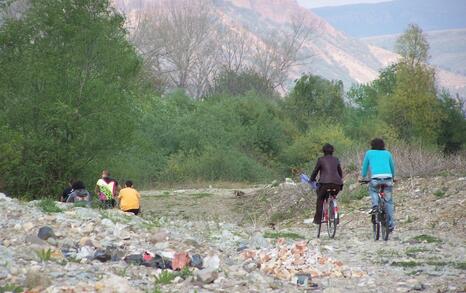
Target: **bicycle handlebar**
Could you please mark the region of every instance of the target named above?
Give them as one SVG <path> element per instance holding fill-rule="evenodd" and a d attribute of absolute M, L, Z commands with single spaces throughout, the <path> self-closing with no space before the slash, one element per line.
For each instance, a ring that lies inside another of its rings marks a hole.
<path fill-rule="evenodd" d="M 363 180 L 358 180 L 358 182 L 362 184 L 366 184 L 370 183 L 371 180 L 367 179 L 361 179 Z M 397 179 L 393 179 L 394 184 L 395 183 L 399 181 Z"/>

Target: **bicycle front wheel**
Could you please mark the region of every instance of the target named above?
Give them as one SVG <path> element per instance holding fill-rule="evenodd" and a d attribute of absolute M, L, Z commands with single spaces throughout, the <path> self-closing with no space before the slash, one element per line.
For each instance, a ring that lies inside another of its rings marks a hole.
<path fill-rule="evenodd" d="M 335 205 L 333 200 L 330 200 L 328 206 L 328 212 L 327 231 L 330 238 L 334 238 L 334 237 L 336 233 L 337 220 L 336 218 L 337 216 L 335 212 Z"/>

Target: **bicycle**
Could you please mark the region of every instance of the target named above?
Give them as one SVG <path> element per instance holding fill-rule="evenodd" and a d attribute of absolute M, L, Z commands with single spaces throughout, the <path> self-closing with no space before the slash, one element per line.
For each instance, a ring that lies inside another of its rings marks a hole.
<path fill-rule="evenodd" d="M 322 219 L 319 224 L 317 229 L 317 238 L 320 238 L 320 235 L 322 223 L 326 223 L 327 229 L 328 234 L 330 238 L 334 238 L 336 233 L 336 229 L 339 222 L 339 211 L 336 198 L 339 190 L 335 188 L 330 188 L 326 190 L 328 196 L 324 199 L 323 204 L 322 215 Z"/>
<path fill-rule="evenodd" d="M 388 213 L 386 212 L 385 203 L 386 202 L 385 197 L 385 193 L 384 191 L 387 186 L 385 184 L 381 184 L 377 187 L 379 188 L 378 193 L 379 198 L 378 205 L 374 212 L 372 214 L 371 219 L 373 226 L 373 236 L 375 241 L 380 240 L 380 232 L 382 235 L 382 240 L 387 241 L 389 237 L 390 231 L 388 223 Z M 359 180 L 360 183 L 365 184 L 369 184 L 371 180 Z"/>
<path fill-rule="evenodd" d="M 318 226 L 317 234 L 317 238 L 320 238 L 320 235 L 322 223 L 327 223 L 327 231 L 330 238 L 334 238 L 336 233 L 336 227 L 339 222 L 339 211 L 336 198 L 339 191 L 339 189 L 333 188 L 328 188 L 326 191 L 328 196 L 324 199 L 323 203 L 322 214 L 322 218 Z M 318 183 L 309 181 L 311 180 L 306 174 L 302 173 L 300 177 L 302 183 L 309 184 L 313 190 L 317 190 L 319 187 Z"/>

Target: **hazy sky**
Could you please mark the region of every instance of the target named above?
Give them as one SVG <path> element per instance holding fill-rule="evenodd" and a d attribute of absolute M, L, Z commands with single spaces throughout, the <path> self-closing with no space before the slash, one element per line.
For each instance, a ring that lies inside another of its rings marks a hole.
<path fill-rule="evenodd" d="M 298 0 L 298 1 L 301 5 L 305 7 L 312 8 L 326 6 L 335 6 L 348 4 L 365 3 L 372 3 L 383 2 L 392 1 L 390 0 Z"/>

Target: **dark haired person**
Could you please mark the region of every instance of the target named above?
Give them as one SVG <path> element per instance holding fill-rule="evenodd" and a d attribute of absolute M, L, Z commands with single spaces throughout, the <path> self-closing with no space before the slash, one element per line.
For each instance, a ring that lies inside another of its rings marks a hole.
<path fill-rule="evenodd" d="M 66 187 L 63 191 L 61 196 L 60 199 L 61 202 L 67 202 L 67 200 L 69 196 L 72 192 L 73 190 L 72 185 L 74 181 L 73 180 L 69 180 L 68 183 L 68 187 Z"/>
<path fill-rule="evenodd" d="M 372 213 L 378 205 L 379 198 L 378 193 L 378 187 L 382 184 L 386 186 L 384 190 L 389 224 L 389 230 L 392 232 L 395 226 L 392 192 L 393 186 L 393 181 L 395 174 L 395 165 L 391 153 L 385 149 L 385 144 L 383 140 L 379 138 L 376 138 L 371 141 L 371 149 L 366 152 L 363 162 L 362 169 L 362 177 L 366 178 L 369 170 L 371 175 L 370 177 L 369 190 L 372 202 Z"/>
<path fill-rule="evenodd" d="M 115 199 L 117 195 L 118 191 L 118 182 L 110 177 L 110 174 L 108 170 L 103 170 L 102 172 L 101 179 L 98 180 L 96 184 L 95 191 L 99 199 L 102 203 L 104 208 L 113 208 L 116 204 Z"/>
<path fill-rule="evenodd" d="M 87 191 L 83 182 L 81 181 L 77 181 L 72 184 L 72 190 L 73 190 L 68 197 L 66 201 L 67 202 L 72 203 L 79 202 L 83 202 L 87 205 L 90 205 L 90 195 L 88 191 Z"/>
<path fill-rule="evenodd" d="M 324 156 L 319 158 L 311 175 L 310 180 L 311 182 L 315 182 L 318 174 L 319 174 L 319 186 L 317 190 L 316 213 L 315 211 L 314 222 L 316 224 L 320 224 L 322 217 L 322 206 L 324 199 L 328 198 L 327 189 L 337 189 L 339 192 L 343 186 L 343 174 L 339 159 L 333 156 L 334 148 L 331 144 L 325 144 L 322 149 Z"/>
<path fill-rule="evenodd" d="M 136 214 L 134 215 L 138 215 L 140 211 L 140 196 L 139 192 L 135 189 L 133 187 L 133 183 L 131 180 L 127 180 L 125 184 L 126 187 L 120 190 L 118 198 L 120 203 L 120 209 L 125 212 L 130 212 Z"/>

